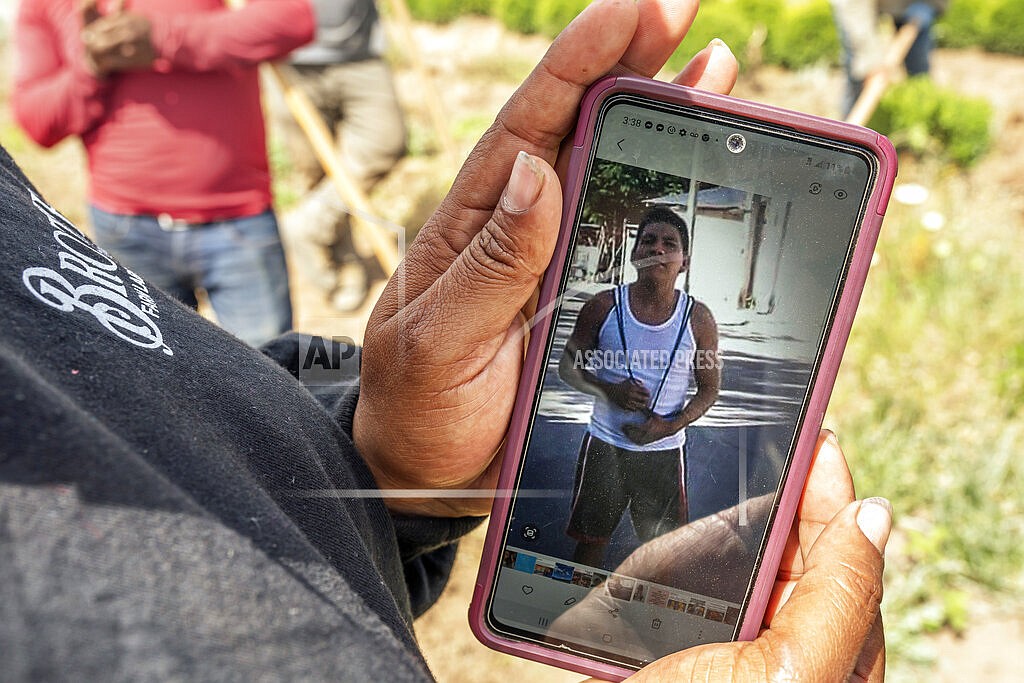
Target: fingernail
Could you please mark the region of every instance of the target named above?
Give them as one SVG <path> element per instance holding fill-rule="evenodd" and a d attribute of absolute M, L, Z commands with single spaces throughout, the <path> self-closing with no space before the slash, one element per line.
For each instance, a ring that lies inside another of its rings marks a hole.
<path fill-rule="evenodd" d="M 545 179 L 543 171 L 533 158 L 524 151 L 519 151 L 511 175 L 502 200 L 504 206 L 507 211 L 514 213 L 520 213 L 532 207 L 539 195 Z"/>
<path fill-rule="evenodd" d="M 708 46 L 714 50 L 719 49 L 723 49 L 731 53 L 731 50 L 727 44 L 721 39 L 716 37 L 709 42 Z"/>
<path fill-rule="evenodd" d="M 825 442 L 834 448 L 839 449 L 839 444 L 838 439 L 835 433 L 830 430 L 826 429 L 827 435 Z"/>
<path fill-rule="evenodd" d="M 872 497 L 862 501 L 856 519 L 859 528 L 878 550 L 883 555 L 891 531 L 893 510 L 890 501 L 882 497 Z"/>

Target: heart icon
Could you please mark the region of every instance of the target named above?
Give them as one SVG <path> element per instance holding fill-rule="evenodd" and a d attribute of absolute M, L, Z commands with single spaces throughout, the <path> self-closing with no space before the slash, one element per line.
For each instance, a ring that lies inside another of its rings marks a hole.
<path fill-rule="evenodd" d="M 523 585 L 522 588 L 522 592 L 527 595 L 531 594 L 534 590 L 535 589 L 531 586 L 527 585 Z"/>

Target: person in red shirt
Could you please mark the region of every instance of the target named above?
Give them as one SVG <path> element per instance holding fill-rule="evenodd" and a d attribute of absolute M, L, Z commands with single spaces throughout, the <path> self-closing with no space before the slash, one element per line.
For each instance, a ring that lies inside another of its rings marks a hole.
<path fill-rule="evenodd" d="M 279 58 L 312 39 L 316 23 L 308 0 L 250 0 L 244 8 L 232 12 L 219 0 L 86 0 L 28 0 L 21 2 L 14 32 L 16 56 L 13 99 L 15 118 L 38 144 L 50 147 L 68 136 L 80 136 L 87 152 L 90 175 L 90 212 L 97 242 L 120 261 L 187 304 L 197 306 L 196 289 L 205 289 L 221 325 L 254 346 L 290 328 L 292 321 L 286 266 L 271 202 L 270 180 L 257 71 L 258 62 Z"/>

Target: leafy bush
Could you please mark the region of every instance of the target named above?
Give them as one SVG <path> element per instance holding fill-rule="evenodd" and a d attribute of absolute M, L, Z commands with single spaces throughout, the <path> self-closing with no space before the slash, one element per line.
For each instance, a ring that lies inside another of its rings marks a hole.
<path fill-rule="evenodd" d="M 742 67 L 747 63 L 750 44 L 758 26 L 767 30 L 762 57 L 765 62 L 793 68 L 799 68 L 822 62 L 838 64 L 839 42 L 828 0 L 812 0 L 791 5 L 782 0 L 704 0 L 693 27 L 668 64 L 673 69 L 681 68 L 690 57 L 705 46 L 712 38 L 719 37 L 731 47 Z"/>
<path fill-rule="evenodd" d="M 828 0 L 704 0 L 693 28 L 668 65 L 678 69 L 713 38 L 719 37 L 729 45 L 743 66 L 754 29 L 759 26 L 767 27 L 763 61 L 791 68 L 799 68 L 822 62 L 838 64 L 839 44 Z M 980 47 L 992 51 L 1024 55 L 1024 2 L 1020 0 L 952 0 L 948 11 L 937 22 L 935 33 L 938 43 L 946 47 Z M 539 32 L 553 37 L 589 4 L 589 0 L 416 0 L 406 0 L 414 19 L 445 24 L 461 15 L 474 14 L 493 16 L 511 30 L 523 33 Z"/>
<path fill-rule="evenodd" d="M 998 0 L 952 0 L 946 13 L 938 21 L 935 28 L 936 39 L 941 46 L 959 48 L 984 45 L 987 40 L 992 13 Z"/>
<path fill-rule="evenodd" d="M 1001 4 L 997 4 L 992 13 L 985 47 L 994 51 L 1020 55 L 1024 55 L 1024 4 L 1019 0 L 1002 0 Z"/>
<path fill-rule="evenodd" d="M 550 37 L 554 37 L 566 26 L 589 4 L 587 0 L 537 0 L 534 17 L 534 25 L 539 32 Z"/>
<path fill-rule="evenodd" d="M 893 87 L 884 96 L 868 125 L 889 136 L 898 147 L 920 154 L 933 154 L 943 156 L 960 165 L 969 165 L 982 156 L 990 145 L 992 108 L 986 100 L 964 96 L 951 90 L 939 87 L 925 76 L 910 79 Z"/>
<path fill-rule="evenodd" d="M 827 0 L 813 0 L 809 2 L 788 6 L 769 27 L 765 50 L 765 61 L 795 69 L 822 63 L 833 65 L 839 64 L 840 44 L 831 9 Z"/>
<path fill-rule="evenodd" d="M 525 34 L 534 33 L 537 29 L 534 18 L 535 12 L 535 0 L 495 0 L 492 7 L 493 16 L 510 30 Z"/>
<path fill-rule="evenodd" d="M 739 9 L 748 20 L 754 24 L 761 24 L 767 26 L 773 26 L 782 14 L 786 3 L 779 0 L 741 0 Z"/>
<path fill-rule="evenodd" d="M 948 47 L 981 47 L 990 51 L 1024 55 L 1024 4 L 1019 0 L 952 0 L 949 9 L 936 25 L 936 36 L 940 45 Z"/>
<path fill-rule="evenodd" d="M 413 17 L 418 20 L 436 23 L 447 23 L 462 15 L 470 13 L 466 3 L 461 0 L 407 0 L 408 7 Z M 487 14 L 490 2 L 475 0 L 475 5 L 483 5 L 480 13 Z"/>
<path fill-rule="evenodd" d="M 463 9 L 462 14 L 469 14 L 485 16 L 490 16 L 492 13 L 493 0 L 458 0 Z"/>

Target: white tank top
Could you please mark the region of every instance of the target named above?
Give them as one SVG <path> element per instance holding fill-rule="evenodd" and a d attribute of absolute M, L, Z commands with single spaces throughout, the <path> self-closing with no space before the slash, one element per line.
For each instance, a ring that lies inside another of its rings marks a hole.
<path fill-rule="evenodd" d="M 629 285 L 621 285 L 614 290 L 615 301 L 599 330 L 596 350 L 588 369 L 604 382 L 619 383 L 630 378 L 640 381 L 650 394 L 649 408 L 662 417 L 673 417 L 679 413 L 687 401 L 696 346 L 690 319 L 694 301 L 688 294 L 678 290 L 676 307 L 667 321 L 658 325 L 649 325 L 636 320 L 628 303 Z M 595 398 L 590 431 L 597 438 L 621 448 L 636 451 L 666 450 L 681 447 L 685 441 L 685 429 L 657 441 L 641 446 L 628 439 L 622 431 L 623 424 L 642 424 L 647 418 L 644 413 L 624 410 L 602 398 Z"/>

